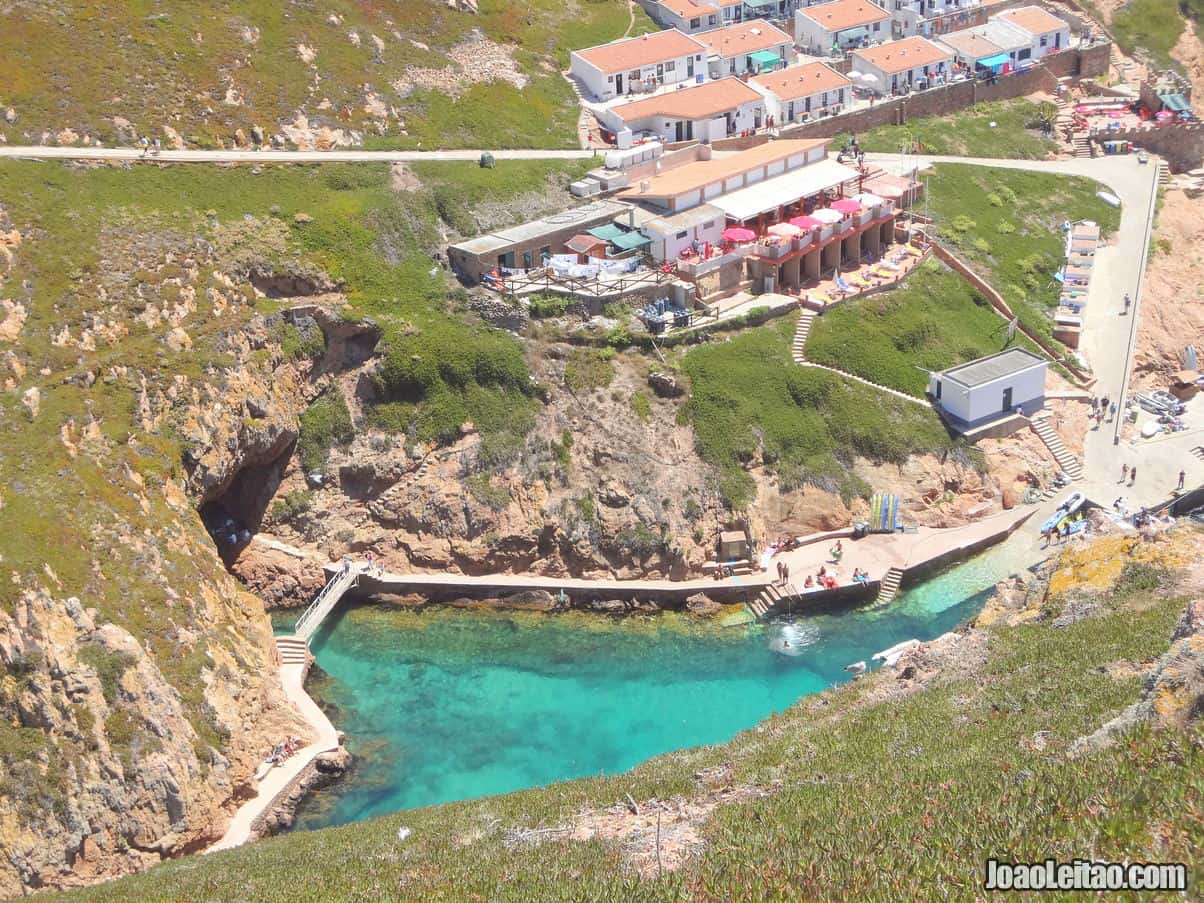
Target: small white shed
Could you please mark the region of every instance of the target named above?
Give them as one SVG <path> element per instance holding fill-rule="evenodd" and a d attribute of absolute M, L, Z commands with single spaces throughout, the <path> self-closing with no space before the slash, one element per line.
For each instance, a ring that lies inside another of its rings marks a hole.
<path fill-rule="evenodd" d="M 948 422 L 961 431 L 966 431 L 1020 411 L 1029 416 L 1043 406 L 1048 362 L 1045 358 L 1023 347 L 1012 347 L 998 353 L 930 374 L 929 394 Z"/>

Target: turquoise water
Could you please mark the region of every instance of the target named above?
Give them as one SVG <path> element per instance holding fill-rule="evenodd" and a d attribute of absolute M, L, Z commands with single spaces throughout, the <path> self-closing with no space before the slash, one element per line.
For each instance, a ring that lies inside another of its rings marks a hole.
<path fill-rule="evenodd" d="M 722 742 L 804 696 L 850 678 L 843 667 L 908 638 L 931 639 L 974 615 L 1002 570 L 987 557 L 950 571 L 905 594 L 889 606 L 798 618 L 749 629 L 703 626 L 677 614 L 617 620 L 586 614 L 553 615 L 432 608 L 420 612 L 366 604 L 341 612 L 316 639 L 313 651 L 327 677 L 312 681 L 310 690 L 346 734 L 356 762 L 346 779 L 308 799 L 298 814 L 298 829 L 341 824 L 408 808 L 501 793 L 573 777 L 620 772 L 667 750 Z"/>

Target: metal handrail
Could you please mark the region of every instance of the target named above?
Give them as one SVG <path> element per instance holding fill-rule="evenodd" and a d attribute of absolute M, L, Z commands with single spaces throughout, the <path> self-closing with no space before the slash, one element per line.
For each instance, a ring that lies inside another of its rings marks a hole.
<path fill-rule="evenodd" d="M 354 570 L 340 570 L 330 580 L 297 620 L 294 629 L 294 635 L 303 635 L 308 621 L 313 618 L 328 597 L 333 594 L 336 587 L 346 578 L 350 578 L 350 585 L 354 585 L 358 579 L 358 573 Z M 339 589 L 339 596 L 346 590 L 350 586 Z"/>

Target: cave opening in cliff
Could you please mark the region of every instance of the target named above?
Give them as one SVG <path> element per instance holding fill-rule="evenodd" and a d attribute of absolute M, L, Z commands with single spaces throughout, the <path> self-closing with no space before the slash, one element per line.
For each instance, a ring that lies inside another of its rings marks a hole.
<path fill-rule="evenodd" d="M 199 513 L 224 562 L 229 566 L 252 539 L 262 526 L 281 482 L 285 468 L 295 445 L 290 443 L 284 452 L 266 463 L 245 466 L 238 471 L 222 490 L 201 504 Z"/>

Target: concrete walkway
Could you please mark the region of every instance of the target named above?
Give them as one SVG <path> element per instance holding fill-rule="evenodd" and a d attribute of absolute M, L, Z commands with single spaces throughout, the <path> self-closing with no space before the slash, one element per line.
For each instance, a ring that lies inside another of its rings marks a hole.
<path fill-rule="evenodd" d="M 867 159 L 894 175 L 913 164 L 924 168 L 933 163 L 955 163 L 1081 176 L 1096 180 L 1122 201 L 1120 228 L 1097 254 L 1080 348 L 1098 381 L 1091 392 L 1099 398 L 1107 396 L 1123 411 L 1122 400 L 1129 389 L 1142 300 L 1141 287 L 1149 247 L 1158 182 L 1157 163 L 1140 164 L 1134 154 L 1084 159 L 1045 161 L 886 154 L 867 154 Z M 1150 440 L 1121 438 L 1121 417 L 1085 435 L 1083 463 L 1084 480 L 1074 487 L 1106 507 L 1118 496 L 1124 496 L 1130 511 L 1166 500 L 1176 484 L 1180 468 L 1186 472 L 1186 485 L 1190 488 L 1204 483 L 1204 461 L 1192 454 L 1191 449 L 1204 443 L 1204 404 L 1198 396 L 1188 405 L 1187 431 Z M 1118 482 L 1123 464 L 1138 467 L 1139 478 L 1132 488 Z M 1128 314 L 1123 313 L 1123 297 L 1128 292 L 1133 302 Z M 1151 416 L 1140 412 L 1138 425 Z"/>
<path fill-rule="evenodd" d="M 326 716 L 303 688 L 305 666 L 298 664 L 283 664 L 280 669 L 281 680 L 286 695 L 317 734 L 315 740 L 295 753 L 281 765 L 273 767 L 258 783 L 256 795 L 239 808 L 222 838 L 205 851 L 209 853 L 239 846 L 251 839 L 251 826 L 319 754 L 335 749 L 339 746 L 338 733 Z"/>
<path fill-rule="evenodd" d="M 341 162 L 477 162 L 482 153 L 490 153 L 498 160 L 562 160 L 585 159 L 595 155 L 590 149 L 481 149 L 414 151 L 378 151 L 343 149 L 322 151 L 266 150 L 163 150 L 157 154 L 145 156 L 140 148 L 51 146 L 22 146 L 0 145 L 0 158 L 15 158 L 117 161 L 217 163 L 318 163 Z"/>

